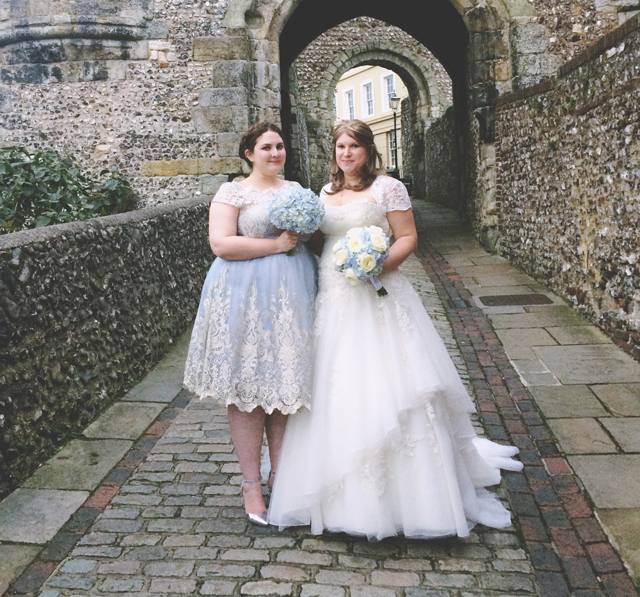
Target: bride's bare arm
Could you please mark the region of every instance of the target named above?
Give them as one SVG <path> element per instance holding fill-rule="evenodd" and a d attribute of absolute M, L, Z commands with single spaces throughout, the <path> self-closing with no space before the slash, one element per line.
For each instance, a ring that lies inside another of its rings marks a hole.
<path fill-rule="evenodd" d="M 293 248 L 297 241 L 297 233 L 285 231 L 278 238 L 272 239 L 243 237 L 237 235 L 237 226 L 239 209 L 232 205 L 212 201 L 209 216 L 209 238 L 211 248 L 215 255 L 226 260 L 246 260 L 285 252 Z"/>
<path fill-rule="evenodd" d="M 387 212 L 387 218 L 395 240 L 389 251 L 389 257 L 384 261 L 383 268 L 384 271 L 389 271 L 397 269 L 412 252 L 416 250 L 418 243 L 417 233 L 413 216 L 412 209 L 402 211 L 399 210 Z"/>

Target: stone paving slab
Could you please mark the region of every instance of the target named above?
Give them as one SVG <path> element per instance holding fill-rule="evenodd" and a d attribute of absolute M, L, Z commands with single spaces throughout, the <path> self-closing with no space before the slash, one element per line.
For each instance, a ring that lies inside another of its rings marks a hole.
<path fill-rule="evenodd" d="M 150 402 L 142 404 L 131 402 L 118 402 L 113 405 L 94 422 L 84 430 L 83 435 L 88 438 L 95 439 L 101 438 L 134 440 L 141 436 L 146 429 L 157 417 L 167 404 Z"/>
<path fill-rule="evenodd" d="M 546 363 L 549 368 L 563 384 L 595 384 L 636 382 L 640 381 L 640 364 L 616 346 L 612 345 L 577 345 L 575 346 L 559 346 L 533 347 L 534 352 Z"/>
<path fill-rule="evenodd" d="M 0 541 L 36 544 L 42 545 L 54 537 L 59 530 L 90 494 L 85 491 L 63 491 L 48 489 L 36 489 L 18 488 L 0 503 Z"/>
<path fill-rule="evenodd" d="M 42 548 L 41 546 L 21 545 L 4 545 L 0 544 L 0 596 L 8 589 L 10 584 L 14 581 L 38 554 Z"/>
<path fill-rule="evenodd" d="M 602 509 L 598 511 L 598 516 L 609 536 L 612 537 L 613 542 L 617 549 L 625 553 L 627 560 L 632 572 L 632 576 L 637 585 L 640 586 L 640 509 Z"/>
<path fill-rule="evenodd" d="M 611 413 L 617 416 L 630 417 L 636 417 L 640 416 L 640 384 L 626 384 L 616 383 L 614 384 L 592 385 L 591 389 L 594 393 L 603 403 Z"/>
<path fill-rule="evenodd" d="M 493 325 L 496 330 L 512 328 L 540 328 L 574 326 L 588 326 L 589 324 L 586 320 L 582 319 L 580 315 L 566 307 L 560 307 L 554 311 L 557 307 L 552 305 L 543 307 L 544 310 L 533 312 L 528 311 L 523 314 L 489 315 Z M 528 310 L 527 306 L 524 310 Z"/>
<path fill-rule="evenodd" d="M 587 385 L 574 385 L 572 386 L 543 386 L 533 387 L 529 389 L 537 405 L 546 418 L 597 417 L 607 416 L 609 414 L 602 404 Z"/>
<path fill-rule="evenodd" d="M 556 340 L 558 344 L 570 345 L 575 344 L 610 344 L 611 340 L 603 333 L 594 326 L 567 326 L 565 327 L 549 327 L 545 330 Z"/>
<path fill-rule="evenodd" d="M 43 465 L 24 483 L 24 487 L 75 490 L 93 490 L 133 445 L 133 441 L 112 439 L 86 440 L 77 439 L 70 442 L 52 458 Z"/>
<path fill-rule="evenodd" d="M 566 454 L 582 454 L 617 453 L 617 446 L 598 423 L 596 419 L 590 418 L 570 418 L 568 419 L 550 419 L 548 423 L 556 438 L 559 442 L 562 449 Z"/>
<path fill-rule="evenodd" d="M 640 418 L 600 418 L 599 421 L 608 431 L 624 452 L 631 452 L 640 453 Z"/>
<path fill-rule="evenodd" d="M 597 509 L 616 508 L 640 508 L 640 455 L 614 454 L 610 455 L 576 455 L 568 457 L 569 462 L 578 475 L 588 491 Z"/>

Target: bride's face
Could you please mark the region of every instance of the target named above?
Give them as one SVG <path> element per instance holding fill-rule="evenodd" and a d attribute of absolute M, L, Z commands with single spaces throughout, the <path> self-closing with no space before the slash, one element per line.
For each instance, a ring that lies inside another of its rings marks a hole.
<path fill-rule="evenodd" d="M 273 131 L 267 131 L 258 138 L 253 151 L 248 150 L 244 153 L 252 163 L 254 172 L 267 175 L 275 175 L 279 174 L 283 167 L 286 159 L 286 153 L 283 140 L 277 132 Z"/>
<path fill-rule="evenodd" d="M 345 176 L 358 176 L 366 162 L 367 158 L 367 153 L 366 148 L 359 144 L 356 140 L 344 133 L 336 140 L 336 161 L 341 170 L 344 172 Z"/>

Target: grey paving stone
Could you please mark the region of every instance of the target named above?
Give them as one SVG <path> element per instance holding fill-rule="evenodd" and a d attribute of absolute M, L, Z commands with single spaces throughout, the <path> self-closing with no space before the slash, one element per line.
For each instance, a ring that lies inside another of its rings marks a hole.
<path fill-rule="evenodd" d="M 564 345 L 587 344 L 610 344 L 611 340 L 597 328 L 594 326 L 567 326 L 565 327 L 550 327 L 546 328 L 550 335 L 560 344 Z"/>
<path fill-rule="evenodd" d="M 496 331 L 497 336 L 506 348 L 514 346 L 523 346 L 527 347 L 536 346 L 557 345 L 556 340 L 543 328 L 512 328 L 508 329 L 501 329 Z"/>
<path fill-rule="evenodd" d="M 569 462 L 580 478 L 597 508 L 640 508 L 640 455 L 614 454 L 610 455 L 576 455 L 568 457 Z"/>
<path fill-rule="evenodd" d="M 597 516 L 601 522 L 605 531 L 629 568 L 633 579 L 636 585 L 640 585 L 640 509 L 602 509 L 597 511 Z"/>
<path fill-rule="evenodd" d="M 607 411 L 586 385 L 574 385 L 572 386 L 537 386 L 529 389 L 537 405 L 546 418 L 594 417 L 607 416 Z"/>
<path fill-rule="evenodd" d="M 62 491 L 46 489 L 37 489 L 19 488 L 0 502 L 0 541 L 36 544 L 43 544 L 50 540 L 89 496 L 89 492 L 81 491 Z"/>
<path fill-rule="evenodd" d="M 4 594 L 14 580 L 16 580 L 23 571 L 36 557 L 41 550 L 41 546 L 31 545 L 0 545 L 0 595 Z"/>
<path fill-rule="evenodd" d="M 167 404 L 155 403 L 138 404 L 134 403 L 120 402 L 113 405 L 95 421 L 84 430 L 83 435 L 88 438 L 136 439 L 141 436 L 144 432 L 166 406 Z"/>
<path fill-rule="evenodd" d="M 559 381 L 542 360 L 536 358 L 532 360 L 511 360 L 513 366 L 518 373 L 522 381 L 525 386 L 547 386 L 560 385 Z"/>
<path fill-rule="evenodd" d="M 614 384 L 595 385 L 591 386 L 591 390 L 595 393 L 613 415 L 635 417 L 640 416 L 640 384 L 634 384 L 612 383 Z"/>
<path fill-rule="evenodd" d="M 528 312 L 523 314 L 504 314 L 488 315 L 495 329 L 524 328 L 541 328 L 589 325 L 588 321 L 584 319 L 577 313 L 567 307 L 557 306 L 546 306 L 543 311 L 529 311 L 530 307 L 525 307 Z"/>
<path fill-rule="evenodd" d="M 631 452 L 640 453 L 640 418 L 616 418 L 610 417 L 600 419 L 601 424 L 603 424 L 611 434 L 624 452 Z"/>
<path fill-rule="evenodd" d="M 563 384 L 587 384 L 640 382 L 640 365 L 617 347 L 612 345 L 586 345 L 584 346 L 559 346 L 533 347 L 534 351 Z"/>
<path fill-rule="evenodd" d="M 24 485 L 25 487 L 70 490 L 94 490 L 107 474 L 122 458 L 132 445 L 131 441 L 125 440 L 103 439 L 101 440 L 73 440 L 42 466 L 34 474 Z"/>
<path fill-rule="evenodd" d="M 598 423 L 596 419 L 590 418 L 570 418 L 566 419 L 551 419 L 547 422 L 558 441 L 562 450 L 567 454 L 584 454 L 607 453 L 616 453 L 617 449 L 615 444 Z"/>
<path fill-rule="evenodd" d="M 171 402 L 177 395 L 181 391 L 184 373 L 184 362 L 181 367 L 169 367 L 151 372 L 139 383 L 130 390 L 122 399 L 122 401 L 167 403 Z"/>

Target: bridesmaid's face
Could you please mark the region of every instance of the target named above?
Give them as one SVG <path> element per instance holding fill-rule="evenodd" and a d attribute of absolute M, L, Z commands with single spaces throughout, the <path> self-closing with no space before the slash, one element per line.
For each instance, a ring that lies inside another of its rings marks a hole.
<path fill-rule="evenodd" d="M 245 152 L 246 157 L 252 162 L 254 171 L 266 175 L 277 175 L 283 169 L 286 158 L 286 153 L 283 141 L 279 134 L 274 131 L 267 131 L 258 138 L 253 151 L 247 150 Z"/>
<path fill-rule="evenodd" d="M 367 159 L 367 153 L 366 148 L 359 144 L 356 140 L 344 133 L 336 140 L 336 162 L 346 176 L 358 176 Z"/>

